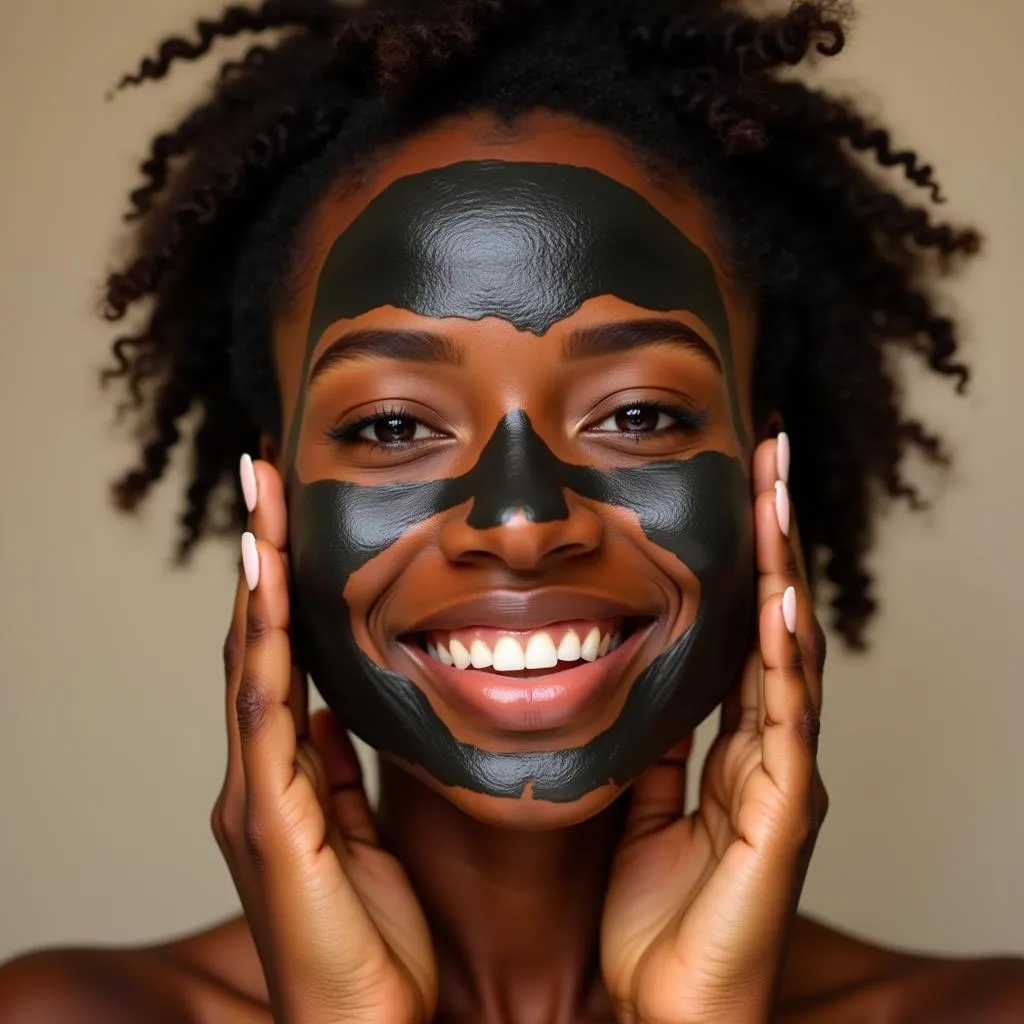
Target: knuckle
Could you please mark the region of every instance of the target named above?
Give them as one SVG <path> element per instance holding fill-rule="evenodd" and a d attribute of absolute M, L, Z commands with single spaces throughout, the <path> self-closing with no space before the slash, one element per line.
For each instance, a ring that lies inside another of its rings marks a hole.
<path fill-rule="evenodd" d="M 802 710 L 797 725 L 798 732 L 802 741 L 809 750 L 816 751 L 818 744 L 821 728 L 820 714 L 813 705 L 805 705 Z"/>
<path fill-rule="evenodd" d="M 227 813 L 223 796 L 220 796 L 214 804 L 210 816 L 210 827 L 218 846 L 222 853 L 226 853 L 230 848 L 230 842 Z"/>
<path fill-rule="evenodd" d="M 827 656 L 827 638 L 823 628 L 819 622 L 815 620 L 805 640 L 806 651 L 805 660 L 810 667 L 819 675 L 823 672 Z"/>
<path fill-rule="evenodd" d="M 211 813 L 211 824 L 216 834 L 217 830 L 226 837 L 230 838 L 236 821 L 240 818 L 241 807 L 244 795 L 240 788 L 227 779 L 224 784 L 213 806 Z"/>
<path fill-rule="evenodd" d="M 224 818 L 223 801 L 222 797 L 218 797 L 211 810 L 209 821 L 211 830 L 215 837 L 219 846 L 223 849 L 226 833 L 224 827 Z"/>
<path fill-rule="evenodd" d="M 245 622 L 245 641 L 247 645 L 258 645 L 266 640 L 271 631 L 270 627 L 265 618 L 254 610 L 250 610 Z"/>
<path fill-rule="evenodd" d="M 818 823 L 812 808 L 808 807 L 804 813 L 800 815 L 796 825 L 794 838 L 798 841 L 801 846 L 805 845 L 815 837 L 818 827 Z"/>
<path fill-rule="evenodd" d="M 812 795 L 808 794 L 806 799 L 800 800 L 789 806 L 785 815 L 787 843 L 788 848 L 794 851 L 804 847 L 815 839 L 818 828 L 818 821 L 816 813 L 815 802 Z"/>
<path fill-rule="evenodd" d="M 243 644 L 240 632 L 233 624 L 224 641 L 222 648 L 222 658 L 226 676 L 230 679 L 235 673 L 240 663 L 243 649 Z"/>
<path fill-rule="evenodd" d="M 830 798 L 826 787 L 819 780 L 818 809 L 819 824 L 824 821 L 828 813 L 830 805 Z"/>
<path fill-rule="evenodd" d="M 249 859 L 256 869 L 261 873 L 265 870 L 267 863 L 267 839 L 266 830 L 258 816 L 251 809 L 246 813 L 243 835 L 245 849 Z"/>
<path fill-rule="evenodd" d="M 235 707 L 240 737 L 244 741 L 249 740 L 261 730 L 268 717 L 269 704 L 257 680 L 250 675 L 245 675 L 241 680 L 235 701 Z"/>

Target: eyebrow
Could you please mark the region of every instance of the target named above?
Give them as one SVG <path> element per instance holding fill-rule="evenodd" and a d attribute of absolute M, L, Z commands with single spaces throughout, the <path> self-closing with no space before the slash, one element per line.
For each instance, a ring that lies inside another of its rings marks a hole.
<path fill-rule="evenodd" d="M 344 362 L 366 359 L 384 359 L 458 366 L 464 362 L 461 348 L 447 336 L 426 331 L 367 328 L 348 332 L 332 342 L 317 360 L 309 375 L 307 386 L 311 385 L 330 369 Z M 563 359 L 573 361 L 630 351 L 637 348 L 660 344 L 676 344 L 697 352 L 709 360 L 719 373 L 723 372 L 721 360 L 710 344 L 693 328 L 675 318 L 649 318 L 593 325 L 573 330 L 563 344 Z"/>
<path fill-rule="evenodd" d="M 331 343 L 318 359 L 309 375 L 307 387 L 334 366 L 351 360 L 370 359 L 385 359 L 459 366 L 463 361 L 461 349 L 447 336 L 425 331 L 382 329 L 360 329 L 346 333 Z"/>
<path fill-rule="evenodd" d="M 563 355 L 566 360 L 573 361 L 630 351 L 641 347 L 662 344 L 680 345 L 698 353 L 710 361 L 719 373 L 723 373 L 722 361 L 716 351 L 694 328 L 674 318 L 649 318 L 593 325 L 574 330 L 564 342 Z"/>

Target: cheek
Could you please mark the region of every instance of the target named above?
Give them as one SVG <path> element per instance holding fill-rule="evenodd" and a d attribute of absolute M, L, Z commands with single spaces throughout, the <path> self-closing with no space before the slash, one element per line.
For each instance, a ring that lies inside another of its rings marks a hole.
<path fill-rule="evenodd" d="M 292 504 L 291 531 L 296 590 L 313 612 L 345 613 L 361 646 L 369 654 L 377 649 L 372 637 L 384 637 L 379 625 L 382 614 L 387 611 L 396 583 L 413 573 L 420 553 L 434 544 L 442 519 L 425 501 L 412 501 L 412 507 L 399 510 L 400 502 L 377 499 L 372 490 L 333 481 L 321 481 L 296 488 Z M 429 499 L 429 492 L 420 492 Z"/>
<path fill-rule="evenodd" d="M 422 579 L 424 573 L 418 570 L 424 550 L 431 548 L 438 524 L 427 522 L 408 533 L 349 576 L 342 595 L 350 616 L 352 631 L 360 647 L 371 659 L 384 666 L 390 661 L 382 647 L 391 639 L 407 631 L 403 622 L 406 602 L 400 601 L 400 594 L 408 589 L 429 595 L 432 579 Z"/>

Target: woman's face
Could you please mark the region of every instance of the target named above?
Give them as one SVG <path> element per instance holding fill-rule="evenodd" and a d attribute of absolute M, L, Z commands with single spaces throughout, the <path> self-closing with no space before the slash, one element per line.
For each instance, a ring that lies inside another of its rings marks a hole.
<path fill-rule="evenodd" d="M 350 729 L 471 814 L 509 827 L 565 825 L 595 813 L 707 716 L 733 682 L 748 650 L 754 586 L 748 479 L 753 303 L 727 274 L 706 210 L 680 186 L 667 190 L 612 135 L 571 119 L 538 112 L 509 134 L 482 115 L 442 124 L 379 156 L 370 175 L 321 205 L 294 303 L 277 324 L 275 353 L 285 412 L 281 466 L 288 486 L 297 650 L 320 692 Z"/>

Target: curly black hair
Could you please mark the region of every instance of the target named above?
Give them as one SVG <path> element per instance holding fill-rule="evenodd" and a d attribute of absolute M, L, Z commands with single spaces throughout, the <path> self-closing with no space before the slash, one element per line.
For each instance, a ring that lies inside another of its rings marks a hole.
<path fill-rule="evenodd" d="M 865 560 L 879 497 L 922 503 L 900 468 L 912 448 L 938 464 L 948 459 L 940 439 L 903 412 L 893 353 L 908 349 L 963 390 L 969 373 L 957 359 L 956 325 L 937 311 L 932 284 L 980 246 L 977 232 L 934 221 L 925 205 L 944 201 L 932 170 L 914 152 L 895 149 L 887 130 L 867 123 L 854 102 L 810 87 L 786 72 L 805 61 L 841 52 L 850 12 L 842 2 L 802 0 L 785 12 L 757 17 L 728 0 L 369 0 L 358 7 L 325 0 L 266 0 L 257 7 L 230 6 L 217 19 L 199 21 L 193 38 L 169 38 L 119 88 L 163 78 L 175 62 L 201 59 L 220 38 L 276 30 L 274 45 L 253 45 L 242 60 L 224 63 L 208 97 L 171 130 L 157 135 L 141 168 L 146 181 L 131 194 L 132 253 L 105 285 L 104 316 L 116 322 L 139 302 L 148 309 L 140 332 L 116 340 L 105 380 L 122 378 L 142 430 L 141 462 L 113 486 L 118 506 L 133 511 L 162 474 L 187 422 L 191 430 L 192 466 L 178 551 L 184 558 L 203 535 L 238 528 L 245 516 L 235 468 L 242 452 L 256 450 L 261 432 L 280 433 L 280 409 L 269 349 L 271 316 L 289 300 L 303 226 L 334 180 L 395 141 L 445 115 L 485 109 L 506 123 L 537 107 L 573 115 L 617 132 L 652 167 L 670 168 L 695 185 L 716 216 L 732 261 L 759 296 L 759 331 L 754 384 L 755 412 L 780 411 L 793 441 L 792 489 L 809 568 L 832 582 L 833 626 L 857 647 L 875 607 Z M 910 201 L 909 189 L 921 190 L 923 206 Z M 906 179 L 885 185 L 885 171 Z"/>

